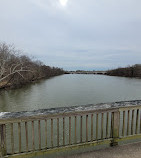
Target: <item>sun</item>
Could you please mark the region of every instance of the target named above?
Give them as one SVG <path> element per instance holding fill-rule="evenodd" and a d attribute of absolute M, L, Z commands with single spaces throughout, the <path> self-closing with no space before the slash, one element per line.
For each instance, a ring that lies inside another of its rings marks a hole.
<path fill-rule="evenodd" d="M 68 1 L 69 0 L 59 0 L 59 1 L 62 6 L 66 6 Z"/>

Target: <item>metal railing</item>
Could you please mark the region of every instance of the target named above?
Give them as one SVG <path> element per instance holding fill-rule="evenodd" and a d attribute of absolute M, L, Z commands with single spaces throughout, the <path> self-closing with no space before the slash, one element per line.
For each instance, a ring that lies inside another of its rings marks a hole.
<path fill-rule="evenodd" d="M 68 108 L 57 108 L 53 109 L 41 110 L 31 112 L 27 112 L 7 113 L 0 117 L 0 133 L 1 131 L 0 152 L 2 157 L 6 156 L 15 155 L 17 156 L 23 154 L 31 156 L 38 152 L 46 153 L 51 150 L 56 150 L 69 148 L 72 149 L 78 146 L 92 146 L 107 143 L 112 146 L 117 145 L 119 141 L 123 141 L 127 139 L 133 139 L 141 137 L 141 101 L 133 101 L 129 102 L 122 102 L 106 104 L 93 105 L 72 107 Z"/>

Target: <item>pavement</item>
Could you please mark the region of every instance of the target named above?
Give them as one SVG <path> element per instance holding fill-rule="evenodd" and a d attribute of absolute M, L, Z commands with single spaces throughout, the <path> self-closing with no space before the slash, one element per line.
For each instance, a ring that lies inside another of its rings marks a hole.
<path fill-rule="evenodd" d="M 60 158 L 141 158 L 141 142 L 137 143 L 125 145 L 112 147 L 111 147 L 104 149 L 97 150 L 92 152 L 90 152 L 74 155 L 62 157 Z"/>

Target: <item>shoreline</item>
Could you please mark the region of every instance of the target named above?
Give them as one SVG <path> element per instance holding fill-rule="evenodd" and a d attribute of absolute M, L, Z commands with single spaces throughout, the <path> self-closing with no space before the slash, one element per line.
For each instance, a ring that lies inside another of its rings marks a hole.
<path fill-rule="evenodd" d="M 57 75 L 48 77 L 44 77 L 36 79 L 31 81 L 25 82 L 21 84 L 16 84 L 18 85 L 14 84 L 16 85 L 13 84 L 13 85 L 9 83 L 9 84 L 4 85 L 5 81 L 4 83 L 0 83 L 0 91 L 3 90 L 9 90 L 14 89 L 18 89 L 30 84 L 35 83 L 36 83 L 42 80 L 47 79 L 54 77 L 56 77 L 64 74 L 59 74 L 61 75 Z"/>
<path fill-rule="evenodd" d="M 54 77 L 55 77 L 66 74 L 72 74 L 77 75 L 75 74 L 80 75 L 86 75 L 86 73 L 65 73 L 63 74 L 57 75 L 48 77 L 44 77 L 36 79 L 31 81 L 25 82 L 21 84 L 13 85 L 9 83 L 7 85 L 6 81 L 5 81 L 1 83 L 0 84 L 0 92 L 2 90 L 6 90 L 15 89 L 22 88 L 22 87 L 33 83 L 37 83 L 37 82 L 42 80 L 47 79 Z M 87 75 L 102 75 L 114 77 L 123 77 L 133 79 L 141 79 L 141 77 L 136 77 L 122 76 L 115 75 L 101 74 L 97 74 L 87 73 Z"/>

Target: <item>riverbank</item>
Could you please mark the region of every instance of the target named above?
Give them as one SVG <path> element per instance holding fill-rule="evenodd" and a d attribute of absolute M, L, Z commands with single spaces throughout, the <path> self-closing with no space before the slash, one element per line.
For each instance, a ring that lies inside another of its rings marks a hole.
<path fill-rule="evenodd" d="M 122 68 L 119 68 L 107 71 L 107 73 L 106 74 L 110 76 L 114 76 L 127 77 L 137 78 L 141 78 L 141 64 L 137 64 L 135 65 Z"/>
<path fill-rule="evenodd" d="M 24 82 L 21 84 L 16 84 L 8 83 L 5 81 L 1 82 L 0 85 L 0 90 L 6 89 L 4 90 L 12 89 L 16 89 L 21 88 L 26 85 L 34 83 L 38 83 L 37 82 L 42 80 L 47 79 L 58 76 L 65 74 L 63 72 L 62 74 L 48 77 L 41 77 L 34 80 L 28 81 L 29 82 Z"/>
<path fill-rule="evenodd" d="M 17 88 L 21 87 L 26 84 L 37 81 L 37 80 L 44 79 L 59 75 L 64 74 L 64 70 L 60 68 L 56 67 L 53 67 L 45 65 L 45 64 L 38 60 L 36 60 L 21 53 L 23 52 L 21 50 L 20 53 L 16 53 L 14 52 L 19 52 L 13 45 L 9 45 L 4 42 L 2 43 L 0 43 L 0 89 L 11 88 Z"/>

